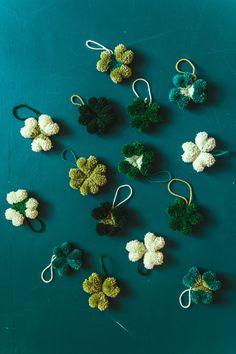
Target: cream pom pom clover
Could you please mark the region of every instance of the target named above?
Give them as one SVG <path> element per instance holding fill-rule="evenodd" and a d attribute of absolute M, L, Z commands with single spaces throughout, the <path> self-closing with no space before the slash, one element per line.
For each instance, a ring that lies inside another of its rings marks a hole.
<path fill-rule="evenodd" d="M 20 105 L 13 108 L 13 115 L 19 120 L 25 120 L 25 125 L 21 128 L 20 133 L 24 138 L 29 138 L 33 140 L 31 144 L 32 151 L 37 152 L 44 151 L 48 151 L 52 149 L 52 142 L 50 138 L 52 136 L 58 134 L 59 130 L 59 125 L 53 121 L 51 117 L 45 114 L 41 114 L 36 110 L 26 105 Z M 36 114 L 37 118 L 33 117 L 27 118 L 20 118 L 18 114 L 18 110 L 22 108 L 26 108 L 32 110 Z"/>
<path fill-rule="evenodd" d="M 126 249 L 129 253 L 128 257 L 131 262 L 135 262 L 138 261 L 143 260 L 144 269 L 151 270 L 156 266 L 159 266 L 163 264 L 164 258 L 163 254 L 160 250 L 165 246 L 165 241 L 163 237 L 157 236 L 151 232 L 147 232 L 144 237 L 144 242 L 136 240 L 131 241 L 126 244 Z"/>

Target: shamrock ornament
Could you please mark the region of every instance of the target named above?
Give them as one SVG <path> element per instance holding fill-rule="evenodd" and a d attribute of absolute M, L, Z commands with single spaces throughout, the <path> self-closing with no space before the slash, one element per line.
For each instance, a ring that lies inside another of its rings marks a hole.
<path fill-rule="evenodd" d="M 170 91 L 169 96 L 169 100 L 172 102 L 176 102 L 177 106 L 182 109 L 187 107 L 190 101 L 197 103 L 203 103 L 206 101 L 207 97 L 206 93 L 207 83 L 206 81 L 201 79 L 197 79 L 195 72 L 195 68 L 193 64 L 187 59 L 182 58 L 176 64 L 176 69 L 180 74 L 175 75 L 173 79 L 173 83 L 175 87 Z M 192 73 L 180 71 L 178 67 L 179 63 L 184 61 L 190 64 L 193 70 Z"/>
<path fill-rule="evenodd" d="M 125 174 L 132 179 L 137 177 L 140 175 L 146 177 L 151 174 L 153 166 L 154 160 L 154 153 L 150 150 L 144 146 L 144 143 L 136 142 L 132 144 L 127 144 L 122 147 L 122 153 L 125 159 L 119 163 L 118 168 L 119 172 Z"/>
<path fill-rule="evenodd" d="M 209 271 L 203 273 L 202 275 L 196 267 L 191 267 L 188 272 L 183 278 L 183 283 L 188 289 L 184 290 L 180 295 L 179 300 L 181 307 L 186 308 L 190 307 L 192 301 L 196 304 L 201 304 L 199 303 L 207 304 L 211 304 L 214 298 L 214 292 L 221 288 L 221 281 L 217 279 L 216 273 Z M 185 293 L 188 293 L 188 303 L 184 306 L 182 299 Z"/>
<path fill-rule="evenodd" d="M 71 100 L 72 104 L 78 106 L 79 112 L 80 113 L 79 120 L 79 124 L 86 126 L 88 132 L 92 134 L 102 134 L 107 133 L 109 129 L 116 120 L 116 115 L 113 108 L 112 104 L 108 99 L 104 97 L 96 98 L 92 97 L 89 99 L 87 104 L 85 104 L 81 97 L 77 95 L 72 95 Z M 81 102 L 75 102 L 76 99 Z"/>
<path fill-rule="evenodd" d="M 121 83 L 125 79 L 129 78 L 132 74 L 132 71 L 129 65 L 132 63 L 134 56 L 134 52 L 126 48 L 124 44 L 120 44 L 115 47 L 114 52 L 97 42 L 91 40 L 87 40 L 86 45 L 89 49 L 102 51 L 100 55 L 100 59 L 97 63 L 96 67 L 99 72 L 105 72 L 109 73 L 111 80 L 115 83 Z M 95 44 L 96 47 L 91 46 L 90 44 Z"/>
<path fill-rule="evenodd" d="M 143 260 L 143 264 L 146 269 L 150 270 L 154 268 L 154 266 L 159 266 L 163 264 L 164 257 L 162 252 L 160 251 L 165 245 L 165 241 L 163 237 L 157 236 L 153 233 L 149 232 L 144 235 L 144 242 L 136 240 L 131 241 L 126 244 L 126 249 L 129 253 L 128 257 L 131 262 L 135 262 L 138 261 Z"/>
<path fill-rule="evenodd" d="M 20 105 L 13 108 L 13 114 L 17 119 L 25 121 L 25 125 L 21 128 L 20 133 L 24 138 L 29 138 L 33 140 L 31 144 L 32 151 L 37 152 L 43 151 L 47 151 L 51 150 L 53 146 L 50 137 L 59 133 L 59 125 L 52 120 L 51 116 L 45 114 L 41 114 L 37 111 L 25 105 Z M 20 118 L 17 113 L 20 108 L 27 108 L 34 112 L 37 116 L 37 118 L 33 117 L 27 118 Z"/>
<path fill-rule="evenodd" d="M 185 142 L 182 146 L 184 153 L 182 156 L 182 160 L 186 163 L 192 163 L 193 169 L 197 172 L 203 172 L 206 167 L 210 167 L 214 165 L 215 161 L 216 161 L 214 156 L 211 152 L 216 146 L 216 142 L 214 138 L 207 136 L 209 135 L 205 132 L 200 132 L 196 135 L 195 139 L 195 143 L 191 142 Z"/>

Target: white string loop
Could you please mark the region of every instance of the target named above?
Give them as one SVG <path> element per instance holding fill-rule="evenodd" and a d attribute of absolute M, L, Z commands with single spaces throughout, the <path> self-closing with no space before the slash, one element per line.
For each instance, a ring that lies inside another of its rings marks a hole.
<path fill-rule="evenodd" d="M 122 185 L 118 187 L 115 193 L 115 194 L 112 205 L 114 208 L 119 206 L 124 203 L 131 198 L 132 194 L 133 194 L 133 190 L 131 186 L 126 184 L 124 185 Z M 116 206 L 115 204 L 119 191 L 123 188 L 128 188 L 130 191 L 129 195 L 119 203 Z"/>
<path fill-rule="evenodd" d="M 86 43 L 86 47 L 93 50 L 102 51 L 108 51 L 112 53 L 114 52 L 110 49 L 109 49 L 98 42 L 91 40 L 87 40 Z M 93 46 L 89 44 L 94 44 L 97 46 Z"/>
<path fill-rule="evenodd" d="M 192 288 L 191 287 L 187 289 L 182 292 L 179 297 L 179 302 L 182 308 L 189 308 L 191 305 L 191 292 Z M 183 303 L 182 299 L 186 292 L 187 294 L 188 292 L 188 302 L 185 306 Z"/>
<path fill-rule="evenodd" d="M 54 254 L 51 258 L 51 260 L 48 266 L 45 267 L 41 273 L 41 280 L 45 283 L 49 283 L 53 280 L 54 276 L 53 267 L 52 268 L 52 263 L 56 258 L 56 257 Z M 44 275 L 50 268 L 50 277 L 49 279 L 45 279 Z"/>
<path fill-rule="evenodd" d="M 152 96 L 151 89 L 150 85 L 148 81 L 142 78 L 137 78 L 132 84 L 132 89 L 134 93 L 136 96 L 137 97 L 139 98 L 140 97 L 139 95 L 135 89 L 135 85 L 138 81 L 142 81 L 146 83 L 148 91 L 149 96 L 149 106 L 152 102 Z M 146 96 L 145 101 L 147 101 L 148 99 Z"/>

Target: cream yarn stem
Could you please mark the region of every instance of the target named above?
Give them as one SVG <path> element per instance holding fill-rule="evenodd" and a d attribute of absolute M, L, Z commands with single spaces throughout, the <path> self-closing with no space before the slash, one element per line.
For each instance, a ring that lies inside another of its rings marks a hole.
<path fill-rule="evenodd" d="M 135 89 L 135 85 L 138 81 L 142 81 L 146 83 L 149 96 L 149 102 L 149 106 L 152 102 L 152 97 L 151 88 L 149 82 L 145 79 L 141 78 L 137 78 L 132 84 L 132 89 L 134 93 L 136 96 L 137 97 L 139 98 L 140 97 L 139 95 Z M 146 98 L 145 99 L 146 102 L 148 99 Z"/>
<path fill-rule="evenodd" d="M 86 43 L 86 47 L 92 50 L 102 51 L 106 50 L 104 51 L 108 51 L 112 53 L 113 53 L 113 51 L 105 47 L 105 46 L 98 42 L 91 40 L 87 40 Z M 89 44 L 93 44 L 97 46 L 93 46 Z"/>
<path fill-rule="evenodd" d="M 51 258 L 51 260 L 48 266 L 45 267 L 41 273 L 41 280 L 45 283 L 49 283 L 53 280 L 54 276 L 53 267 L 52 268 L 52 263 L 56 258 L 56 257 L 54 254 Z M 45 274 L 49 269 L 50 271 L 50 277 L 49 279 L 45 279 Z"/>
<path fill-rule="evenodd" d="M 170 180 L 168 184 L 168 189 L 169 193 L 184 200 L 185 201 L 187 205 L 191 204 L 192 200 L 192 188 L 190 184 L 186 181 L 181 179 L 175 178 L 174 178 Z M 189 189 L 189 200 L 188 200 L 183 196 L 180 195 L 176 193 L 171 190 L 171 186 L 172 182 L 173 182 L 176 181 L 183 183 L 187 185 Z"/>
<path fill-rule="evenodd" d="M 124 185 L 122 185 L 118 187 L 115 193 L 115 194 L 112 205 L 114 208 L 119 206 L 124 203 L 131 198 L 132 194 L 133 194 L 133 190 L 131 186 L 126 184 Z M 119 192 L 122 188 L 128 188 L 130 192 L 128 196 L 119 203 L 116 205 L 115 205 L 117 197 Z"/>
<path fill-rule="evenodd" d="M 180 294 L 179 298 L 179 302 L 182 308 L 189 308 L 191 305 L 191 292 L 192 288 L 190 286 L 190 288 L 185 290 Z M 182 300 L 183 296 L 187 293 L 188 293 L 188 303 L 185 305 L 184 305 Z"/>

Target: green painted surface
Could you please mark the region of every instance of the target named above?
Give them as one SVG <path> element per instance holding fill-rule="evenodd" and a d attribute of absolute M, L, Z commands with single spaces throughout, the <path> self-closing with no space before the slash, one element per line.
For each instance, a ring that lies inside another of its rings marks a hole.
<path fill-rule="evenodd" d="M 0 153 L 1 161 L 0 177 L 1 181 L 1 237 L 0 354 L 68 354 L 121 353 L 148 353 L 235 354 L 234 324 L 236 302 L 235 291 L 235 155 L 220 157 L 216 165 L 205 173 L 196 174 L 191 166 L 181 161 L 181 143 L 192 140 L 197 132 L 205 130 L 219 141 L 219 148 L 235 151 L 235 52 L 235 20 L 236 2 L 231 0 L 167 1 L 121 1 L 113 3 L 109 1 L 41 0 L 1 0 L 0 5 L 1 127 L 0 134 L 2 146 Z M 90 215 L 92 208 L 97 207 L 101 201 L 112 200 L 116 187 L 129 181 L 117 172 L 121 146 L 139 139 L 153 146 L 159 155 L 158 169 L 168 168 L 177 176 L 192 182 L 195 200 L 204 210 L 206 221 L 196 234 L 186 237 L 169 229 L 165 209 L 174 200 L 167 192 L 167 186 L 140 181 L 131 181 L 135 193 L 128 205 L 136 216 L 125 235 L 113 238 L 98 237 L 95 232 L 95 222 Z M 95 39 L 112 48 L 121 41 L 135 51 L 134 77 L 143 76 L 151 82 L 154 97 L 162 106 L 163 123 L 150 135 L 140 133 L 129 126 L 125 108 L 134 98 L 129 82 L 119 85 L 113 84 L 107 76 L 94 70 L 99 53 L 85 48 L 85 39 Z M 81 156 L 95 155 L 108 164 L 112 172 L 108 186 L 97 196 L 82 197 L 79 192 L 68 188 L 68 164 L 60 159 L 60 153 L 64 147 L 71 147 Z M 13 105 L 27 103 L 44 113 L 51 114 L 62 126 L 61 135 L 54 138 L 55 149 L 48 153 L 33 153 L 30 149 L 30 141 L 22 138 L 19 133 L 22 123 L 13 119 L 11 112 Z M 209 81 L 209 99 L 207 104 L 183 111 L 168 102 L 168 93 L 171 88 L 175 62 L 182 57 L 190 58 L 196 63 L 198 76 Z M 85 98 L 106 95 L 117 103 L 120 119 L 112 134 L 103 137 L 91 136 L 77 122 L 77 111 L 68 98 L 74 93 L 80 94 Z M 179 293 L 183 290 L 182 277 L 192 265 L 216 271 L 223 282 L 223 288 L 219 293 L 216 303 L 209 306 L 195 305 L 184 311 L 178 304 Z M 87 304 L 87 295 L 80 290 L 83 279 L 93 271 L 99 271 L 97 257 L 101 254 L 108 254 L 107 269 L 121 281 L 122 295 L 113 301 L 115 307 L 103 313 L 90 309 Z M 40 211 L 48 229 L 39 236 L 26 227 L 14 228 L 4 218 L 6 192 L 24 187 L 41 201 Z M 135 264 L 129 263 L 125 247 L 126 241 L 137 238 L 141 239 L 148 230 L 166 237 L 165 264 L 146 278 L 137 273 Z M 39 274 L 51 257 L 52 247 L 66 240 L 73 242 L 87 252 L 86 267 L 71 277 L 58 278 L 50 285 L 42 284 Z"/>

